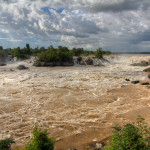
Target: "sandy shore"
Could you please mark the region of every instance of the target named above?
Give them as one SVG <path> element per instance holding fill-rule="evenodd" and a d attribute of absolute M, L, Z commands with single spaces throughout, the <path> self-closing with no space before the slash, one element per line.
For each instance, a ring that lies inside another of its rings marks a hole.
<path fill-rule="evenodd" d="M 56 145 L 56 150 L 62 149 L 64 150 L 71 148 L 84 149 L 85 145 L 93 141 L 99 141 L 111 135 L 111 127 L 116 123 L 123 124 L 134 121 L 139 114 L 144 117 L 149 124 L 150 120 L 149 114 L 150 110 L 150 86 L 145 86 L 138 84 L 135 85 L 125 80 L 126 78 L 131 80 L 143 80 L 147 78 L 147 73 L 142 72 L 145 67 L 131 66 L 131 63 L 143 60 L 148 60 L 150 56 L 144 56 L 138 55 L 134 56 L 130 55 L 123 55 L 114 57 L 114 59 L 110 57 L 109 62 L 105 62 L 105 66 L 97 67 L 91 66 L 73 67 L 69 67 L 37 68 L 26 62 L 20 62 L 30 68 L 27 70 L 17 70 L 16 67 L 19 64 L 13 64 L 1 67 L 0 68 L 0 130 L 0 138 L 13 137 L 18 144 L 25 144 L 31 137 L 31 132 L 36 125 L 43 129 L 47 128 L 51 136 L 57 140 Z"/>

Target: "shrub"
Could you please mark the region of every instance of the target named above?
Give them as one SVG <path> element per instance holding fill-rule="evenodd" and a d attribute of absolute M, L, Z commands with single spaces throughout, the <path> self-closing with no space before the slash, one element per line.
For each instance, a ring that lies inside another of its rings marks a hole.
<path fill-rule="evenodd" d="M 111 139 L 110 146 L 106 147 L 105 150 L 146 150 L 150 149 L 150 130 L 147 126 L 147 124 L 144 120 L 144 119 L 139 116 L 137 119 L 137 122 L 132 124 L 127 124 L 122 127 L 121 127 L 117 125 L 114 127 L 113 128 L 114 130 L 113 135 Z"/>
<path fill-rule="evenodd" d="M 77 59 L 78 61 L 79 63 L 82 59 L 81 55 L 80 57 L 79 55 Z"/>
<path fill-rule="evenodd" d="M 9 139 L 0 140 L 0 150 L 11 150 L 11 144 L 15 143 L 13 139 L 7 138 Z"/>
<path fill-rule="evenodd" d="M 38 56 L 38 61 L 45 62 L 53 62 L 58 61 L 62 62 L 71 61 L 72 60 L 72 56 L 70 52 L 71 51 L 62 51 L 58 49 L 57 50 L 53 50 L 40 53 Z"/>
<path fill-rule="evenodd" d="M 103 53 L 102 48 L 100 48 L 96 51 L 95 56 L 97 58 L 102 59 L 103 57 Z"/>
<path fill-rule="evenodd" d="M 51 138 L 48 137 L 48 133 L 47 130 L 38 130 L 37 127 L 36 127 L 33 132 L 33 139 L 27 144 L 25 149 L 28 150 L 53 150 L 54 148 L 55 140 Z"/>

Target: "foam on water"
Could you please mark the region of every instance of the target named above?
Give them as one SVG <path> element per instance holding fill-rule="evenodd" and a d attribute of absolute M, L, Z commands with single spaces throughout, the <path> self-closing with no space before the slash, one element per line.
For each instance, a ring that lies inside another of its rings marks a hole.
<path fill-rule="evenodd" d="M 132 62 L 140 61 L 144 59 L 147 60 L 150 58 L 149 56 L 117 56 L 111 57 L 107 61 L 103 61 L 104 66 L 63 67 L 45 68 L 38 68 L 31 66 L 31 64 L 27 62 L 21 62 L 17 64 L 13 64 L 0 68 L 1 73 L 0 76 L 0 124 L 1 128 L 0 135 L 4 138 L 8 135 L 20 141 L 26 141 L 30 136 L 30 132 L 33 127 L 38 124 L 39 126 L 50 129 L 52 134 L 61 137 L 67 137 L 75 133 L 86 131 L 86 128 L 97 128 L 100 126 L 109 126 L 113 123 L 106 120 L 111 116 L 118 114 L 118 111 L 124 113 L 129 110 L 125 109 L 131 107 L 129 103 L 125 103 L 125 100 L 119 95 L 113 97 L 109 97 L 108 91 L 119 88 L 123 85 L 128 85 L 132 84 L 124 79 L 137 80 L 141 80 L 146 78 L 147 74 L 142 71 L 146 67 L 131 66 Z M 30 68 L 27 70 L 17 70 L 16 68 L 20 63 Z M 57 132 L 64 133 L 66 134 L 60 134 Z M 13 73 L 10 69 L 14 69 Z"/>

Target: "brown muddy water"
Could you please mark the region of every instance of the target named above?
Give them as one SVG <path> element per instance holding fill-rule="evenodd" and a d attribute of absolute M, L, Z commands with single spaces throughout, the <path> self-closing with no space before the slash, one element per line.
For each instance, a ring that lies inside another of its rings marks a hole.
<path fill-rule="evenodd" d="M 112 131 L 111 127 L 116 123 L 123 124 L 135 121 L 138 114 L 144 117 L 149 124 L 150 122 L 150 87 L 138 84 L 134 85 L 124 79 L 137 80 L 143 80 L 147 78 L 147 73 L 142 72 L 145 67 L 131 66 L 132 63 L 150 59 L 150 56 L 134 55 L 116 55 L 118 56 L 108 58 L 109 62 L 105 62 L 104 66 L 98 67 L 91 66 L 73 67 L 57 67 L 47 68 L 45 67 L 41 68 L 33 67 L 31 63 L 27 62 L 22 62 L 0 67 L 0 139 L 9 137 L 14 138 L 17 144 L 22 145 L 28 142 L 32 135 L 31 133 L 34 127 L 37 125 L 42 129 L 48 129 L 51 136 L 57 140 L 55 148 L 57 150 L 61 149 L 64 150 L 71 148 L 84 149 L 87 144 L 93 141 L 99 141 L 106 138 L 111 135 Z M 24 64 L 30 68 L 27 70 L 17 70 L 16 68 L 19 64 Z"/>

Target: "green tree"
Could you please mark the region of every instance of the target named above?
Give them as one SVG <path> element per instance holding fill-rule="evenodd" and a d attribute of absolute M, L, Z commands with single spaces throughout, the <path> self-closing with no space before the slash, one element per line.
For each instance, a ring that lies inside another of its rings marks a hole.
<path fill-rule="evenodd" d="M 26 44 L 26 48 L 24 49 L 25 53 L 24 51 L 25 54 L 30 55 L 31 53 L 31 49 L 29 44 Z"/>
<path fill-rule="evenodd" d="M 103 53 L 102 48 L 98 48 L 95 54 L 95 57 L 101 59 L 103 59 Z"/>
<path fill-rule="evenodd" d="M 117 125 L 114 127 L 113 128 L 114 130 L 113 135 L 111 139 L 110 146 L 106 147 L 105 150 L 149 150 L 150 148 L 150 130 L 147 125 L 147 124 L 142 117 L 139 116 L 137 119 L 137 122 L 132 124 L 127 124 L 122 127 Z"/>
<path fill-rule="evenodd" d="M 7 138 L 9 139 L 0 140 L 0 150 L 11 150 L 11 146 L 14 142 L 15 143 L 13 139 Z"/>
<path fill-rule="evenodd" d="M 37 127 L 36 127 L 33 132 L 33 139 L 26 145 L 25 149 L 28 150 L 54 150 L 54 148 L 55 140 L 51 138 L 48 137 L 48 133 L 47 130 L 38 130 Z"/>
<path fill-rule="evenodd" d="M 25 55 L 23 50 L 22 49 L 21 50 L 19 46 L 18 48 L 14 48 L 12 52 L 12 54 L 14 57 L 21 58 L 27 58 L 27 56 Z"/>
<path fill-rule="evenodd" d="M 0 50 L 3 50 L 3 48 L 4 47 L 0 46 Z"/>

